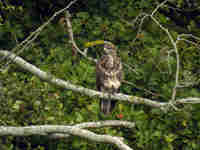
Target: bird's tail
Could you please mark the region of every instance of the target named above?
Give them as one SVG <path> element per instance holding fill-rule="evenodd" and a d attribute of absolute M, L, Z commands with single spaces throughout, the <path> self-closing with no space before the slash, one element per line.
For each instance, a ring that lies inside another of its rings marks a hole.
<path fill-rule="evenodd" d="M 116 103 L 116 101 L 111 100 L 113 101 L 105 99 L 101 99 L 100 102 L 100 108 L 101 112 L 102 112 L 106 115 L 110 114 L 114 108 Z"/>

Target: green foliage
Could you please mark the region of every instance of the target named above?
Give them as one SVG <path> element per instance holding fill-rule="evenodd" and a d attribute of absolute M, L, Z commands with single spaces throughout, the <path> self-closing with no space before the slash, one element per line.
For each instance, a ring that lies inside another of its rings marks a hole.
<path fill-rule="evenodd" d="M 10 68 L 4 72 L 0 72 L 0 80 L 3 84 L 3 88 L 4 98 L 0 102 L 0 125 L 15 126 L 22 126 L 46 124 L 58 124 L 67 125 L 90 121 L 98 121 L 104 119 L 120 119 L 136 122 L 136 128 L 132 129 L 116 128 L 108 128 L 96 129 L 95 132 L 103 134 L 122 136 L 126 139 L 126 143 L 134 149 L 148 150 L 178 150 L 182 149 L 187 150 L 192 149 L 196 150 L 200 149 L 200 140 L 199 131 L 200 123 L 199 104 L 180 106 L 181 112 L 171 112 L 165 113 L 157 109 L 141 105 L 131 105 L 124 103 L 119 103 L 112 115 L 107 118 L 103 118 L 99 113 L 99 99 L 94 97 L 93 98 L 56 87 L 41 80 L 15 65 L 10 65 Z M 93 0 L 88 2 L 82 1 L 78 2 L 70 11 L 72 15 L 71 19 L 74 33 L 74 38 L 80 48 L 84 48 L 84 46 L 87 42 L 99 40 L 108 40 L 117 45 L 119 54 L 123 62 L 134 68 L 136 72 L 132 72 L 130 68 L 124 67 L 124 79 L 134 84 L 132 85 L 123 84 L 121 88 L 122 93 L 144 97 L 157 101 L 166 102 L 171 98 L 172 92 L 175 83 L 176 61 L 175 53 L 167 53 L 172 47 L 167 35 L 154 23 L 150 19 L 146 19 L 142 27 L 142 31 L 135 40 L 139 22 L 130 26 L 132 20 L 142 12 L 150 13 L 157 6 L 157 1 L 153 0 L 145 1 L 147 0 Z M 80 55 L 74 55 L 69 41 L 68 35 L 58 21 L 62 16 L 59 16 L 41 32 L 37 40 L 33 42 L 32 46 L 24 50 L 21 56 L 26 60 L 45 71 L 49 72 L 57 77 L 88 88 L 95 89 L 95 64 L 89 61 Z M 0 18 L 1 23 L 0 28 L 0 41 L 1 49 L 13 49 L 15 45 L 23 40 L 41 24 L 45 22 L 50 15 L 57 10 L 61 9 L 59 4 L 63 4 L 63 1 L 54 1 L 43 0 L 39 2 L 26 0 L 20 3 L 3 0 L 7 3 L 0 3 L 0 7 L 3 15 Z M 100 149 L 104 150 L 117 149 L 113 145 L 101 144 L 88 141 L 75 137 L 65 140 L 51 140 L 44 137 L 32 136 L 34 137 L 0 137 L 0 149 L 10 150 L 15 149 L 37 150 L 56 149 L 60 150 L 67 149 Z M 178 45 L 181 63 L 180 70 L 180 81 L 195 83 L 193 86 L 182 88 L 177 90 L 177 98 L 189 97 L 193 96 L 200 97 L 199 88 L 199 77 L 200 53 L 194 45 L 181 41 Z M 98 58 L 102 53 L 102 47 L 98 46 L 87 49 L 91 57 Z M 157 12 L 156 17 L 162 24 L 168 24 L 173 23 L 165 16 Z M 194 22 L 190 22 L 189 27 L 199 35 L 198 28 L 194 27 Z M 183 5 L 184 1 L 180 0 L 176 2 L 178 6 Z M 179 34 L 175 31 L 170 31 L 175 38 Z M 119 114 L 123 114 L 123 118 L 118 118 Z M 151 91 L 153 94 L 146 91 Z"/>

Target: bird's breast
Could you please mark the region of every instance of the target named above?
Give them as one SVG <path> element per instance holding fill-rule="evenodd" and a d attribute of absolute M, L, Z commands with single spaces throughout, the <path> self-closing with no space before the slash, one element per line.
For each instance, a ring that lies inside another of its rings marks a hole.
<path fill-rule="evenodd" d="M 107 61 L 105 63 L 105 68 L 106 68 L 110 69 L 114 67 L 114 58 L 110 55 L 106 56 L 108 57 Z"/>
<path fill-rule="evenodd" d="M 121 83 L 119 82 L 120 81 L 115 78 L 107 78 L 104 82 L 104 86 L 107 88 L 111 88 L 118 89 L 120 87 Z"/>

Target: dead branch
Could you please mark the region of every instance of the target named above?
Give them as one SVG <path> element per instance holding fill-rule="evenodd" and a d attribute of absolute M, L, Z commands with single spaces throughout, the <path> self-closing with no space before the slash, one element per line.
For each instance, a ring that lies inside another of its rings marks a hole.
<path fill-rule="evenodd" d="M 87 48 L 83 51 L 79 49 L 79 48 L 76 43 L 74 39 L 72 27 L 70 19 L 71 16 L 69 12 L 67 11 L 65 15 L 65 17 L 67 28 L 69 35 L 69 39 L 70 39 L 69 43 L 72 44 L 72 48 L 76 50 L 75 51 L 79 52 L 79 53 L 89 60 L 90 60 L 96 63 L 97 61 L 97 60 L 87 56 Z"/>
<path fill-rule="evenodd" d="M 16 53 L 18 55 L 31 45 L 41 32 L 47 25 L 49 25 L 50 22 L 55 19 L 55 17 L 62 13 L 68 9 L 75 3 L 79 0 L 74 0 L 72 1 L 64 8 L 54 13 L 52 17 L 39 27 L 33 32 L 23 41 L 10 51 Z M 7 57 L 4 57 L 0 59 L 1 62 L 3 60 Z M 4 66 L 7 67 L 8 65 L 11 61 L 10 61 Z"/>
<path fill-rule="evenodd" d="M 172 107 L 173 106 L 176 109 L 173 104 L 175 100 L 176 96 L 176 92 L 177 88 L 179 85 L 179 80 L 180 64 L 179 55 L 177 47 L 177 43 L 173 38 L 171 34 L 168 30 L 168 29 L 161 25 L 159 22 L 154 16 L 159 9 L 164 6 L 167 1 L 168 3 L 168 0 L 166 0 L 164 1 L 158 5 L 157 6 L 152 12 L 151 14 L 145 14 L 142 18 L 140 22 L 139 27 L 137 34 L 137 35 L 141 33 L 142 24 L 143 24 L 145 19 L 150 17 L 154 23 L 156 23 L 161 29 L 162 30 L 165 32 L 170 40 L 171 44 L 173 45 L 174 51 L 176 55 L 176 68 L 175 83 L 174 88 L 171 90 L 173 90 L 170 103 Z M 137 36 L 136 37 L 137 39 Z"/>
<path fill-rule="evenodd" d="M 11 60 L 16 64 L 27 71 L 30 72 L 38 77 L 43 80 L 47 82 L 58 86 L 63 88 L 71 90 L 75 92 L 78 92 L 91 97 L 96 97 L 94 96 L 101 98 L 117 100 L 134 104 L 144 104 L 153 107 L 163 109 L 164 107 L 169 105 L 169 103 L 156 101 L 151 100 L 146 98 L 128 95 L 122 94 L 123 93 L 111 94 L 105 93 L 90 89 L 80 86 L 72 84 L 68 81 L 65 81 L 61 79 L 59 79 L 55 77 L 49 73 L 45 72 L 41 70 L 35 66 L 27 62 L 23 59 L 21 57 L 17 56 L 13 53 L 4 50 L 0 50 L 0 54 L 1 56 L 5 56 L 10 60 Z M 185 101 L 183 102 L 180 101 L 182 100 L 178 100 L 179 103 L 186 103 Z M 189 102 L 190 98 L 189 98 L 184 98 L 187 99 Z M 200 98 L 197 98 L 199 103 L 200 102 L 199 100 Z M 174 105 L 177 104 L 176 102 Z M 194 102 L 197 103 L 197 101 Z"/>
<path fill-rule="evenodd" d="M 35 75 L 41 79 L 45 81 L 53 84 L 63 88 L 71 90 L 77 92 L 82 93 L 85 95 L 93 97 L 96 96 L 100 98 L 111 99 L 113 99 L 131 103 L 136 104 L 145 104 L 150 106 L 160 108 L 167 104 L 165 103 L 164 103 L 153 101 L 149 99 L 139 97 L 135 96 L 131 96 L 119 93 L 120 94 L 112 94 L 104 93 L 97 91 L 85 88 L 84 87 L 72 84 L 68 81 L 65 81 L 61 79 L 59 79 L 55 77 L 49 73 L 45 72 L 41 70 L 35 66 L 27 62 L 23 59 L 21 57 L 17 56 L 13 53 L 6 51 L 0 50 L 0 54 L 1 56 L 5 56 L 10 60 L 11 60 L 16 64 L 27 71 L 28 71 Z"/>
<path fill-rule="evenodd" d="M 110 127 L 118 127 L 133 128 L 135 127 L 135 123 L 133 122 L 126 121 L 114 120 L 107 120 L 107 121 L 91 122 L 87 122 L 74 125 L 72 126 L 79 128 L 95 128 Z M 57 139 L 60 138 L 67 138 L 71 135 L 67 134 L 55 133 L 56 134 L 51 134 L 49 138 Z"/>
<path fill-rule="evenodd" d="M 105 121 L 93 122 L 82 123 L 75 125 L 75 127 L 82 128 L 98 128 L 103 127 L 116 126 L 120 126 L 128 128 L 132 128 L 135 127 L 135 123 L 127 121 L 113 120 L 109 120 Z"/>
<path fill-rule="evenodd" d="M 108 135 L 102 135 L 96 134 L 92 132 L 85 129 L 81 129 L 77 127 L 52 125 L 43 125 L 41 126 L 36 126 L 18 127 L 10 127 L 0 126 L 0 136 L 6 136 L 10 135 L 15 136 L 21 136 L 40 135 L 50 135 L 56 133 L 69 134 L 74 136 L 78 136 L 92 141 L 99 142 L 107 143 L 116 145 L 120 150 L 131 150 L 131 148 L 125 144 L 124 145 L 123 138 L 119 137 L 112 136 Z"/>

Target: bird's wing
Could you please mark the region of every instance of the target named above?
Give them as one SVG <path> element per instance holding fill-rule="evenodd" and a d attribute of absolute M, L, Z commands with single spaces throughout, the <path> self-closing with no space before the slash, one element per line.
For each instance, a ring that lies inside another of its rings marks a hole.
<path fill-rule="evenodd" d="M 107 60 L 107 56 L 105 55 L 101 57 L 98 61 L 96 65 L 96 84 L 97 90 L 101 91 L 101 87 L 103 86 L 103 81 L 104 83 L 106 69 L 103 67 L 106 65 L 104 65 Z"/>
<path fill-rule="evenodd" d="M 117 66 L 116 69 L 117 75 L 117 79 L 121 82 L 123 79 L 123 72 L 122 68 L 123 70 L 122 65 L 120 58 L 118 57 L 117 56 L 116 62 Z"/>

